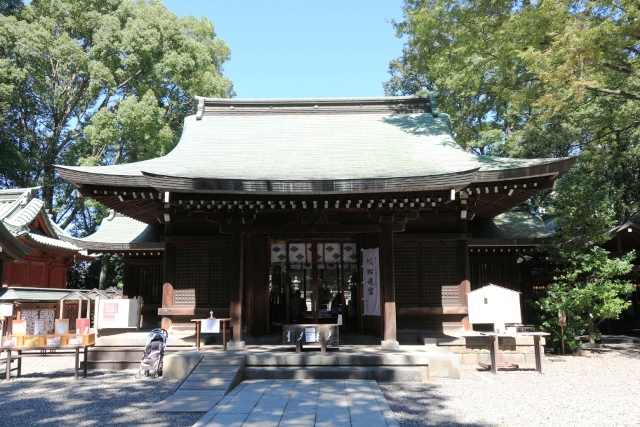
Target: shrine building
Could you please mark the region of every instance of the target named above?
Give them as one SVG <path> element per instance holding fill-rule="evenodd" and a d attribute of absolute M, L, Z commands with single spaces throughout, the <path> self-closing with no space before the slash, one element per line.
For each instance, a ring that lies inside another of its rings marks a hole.
<path fill-rule="evenodd" d="M 66 288 L 67 270 L 77 261 L 94 261 L 82 254 L 82 248 L 62 239 L 69 236 L 50 219 L 44 207 L 44 202 L 36 197 L 39 187 L 7 189 L 0 190 L 0 281 L 3 287 Z"/>
<path fill-rule="evenodd" d="M 465 151 L 455 142 L 448 115 L 439 113 L 433 96 L 329 99 L 262 99 L 258 100 L 199 98 L 197 113 L 185 119 L 182 136 L 175 149 L 163 157 L 127 164 L 92 167 L 56 166 L 61 176 L 74 185 L 81 196 L 93 198 L 115 211 L 94 235 L 81 240 L 81 246 L 95 253 L 125 253 L 125 295 L 144 297 L 143 315 L 167 327 L 210 315 L 231 318 L 232 336 L 231 348 L 243 348 L 245 338 L 280 332 L 282 325 L 296 321 L 296 303 L 304 301 L 303 323 L 341 322 L 348 332 L 382 337 L 383 348 L 396 348 L 398 330 L 415 328 L 468 329 L 466 293 L 490 282 L 519 291 L 526 280 L 518 263 L 549 233 L 539 217 L 521 207 L 539 191 L 553 188 L 555 180 L 572 166 L 573 158 L 523 159 L 489 157 Z M 362 266 L 376 254 L 376 271 Z"/>

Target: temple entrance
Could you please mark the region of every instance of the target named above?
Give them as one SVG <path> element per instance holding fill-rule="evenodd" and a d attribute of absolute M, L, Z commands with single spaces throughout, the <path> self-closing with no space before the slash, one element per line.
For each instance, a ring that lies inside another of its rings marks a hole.
<path fill-rule="evenodd" d="M 271 256 L 269 274 L 270 310 L 270 322 L 275 325 L 295 323 L 328 323 L 348 325 L 355 329 L 359 313 L 357 257 L 356 245 L 354 241 L 335 241 L 330 242 L 308 241 L 304 242 L 294 241 L 270 241 Z"/>

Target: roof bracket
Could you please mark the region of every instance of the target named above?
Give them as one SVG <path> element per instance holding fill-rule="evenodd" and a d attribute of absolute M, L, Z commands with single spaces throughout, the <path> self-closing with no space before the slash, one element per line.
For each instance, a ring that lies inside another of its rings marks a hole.
<path fill-rule="evenodd" d="M 205 107 L 204 102 L 205 102 L 205 98 L 203 97 L 196 97 L 198 104 L 196 116 L 196 120 L 202 120 L 203 115 Z"/>
<path fill-rule="evenodd" d="M 433 116 L 434 117 L 439 117 L 439 113 L 437 108 L 436 99 L 436 94 L 432 94 L 429 94 L 429 99 L 430 109 Z"/>

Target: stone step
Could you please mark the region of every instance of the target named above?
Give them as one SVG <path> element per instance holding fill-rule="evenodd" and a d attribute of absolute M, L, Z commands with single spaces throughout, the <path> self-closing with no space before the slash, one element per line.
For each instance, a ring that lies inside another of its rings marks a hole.
<path fill-rule="evenodd" d="M 253 367 L 249 366 L 244 369 L 243 376 L 243 380 L 264 379 L 342 379 L 365 380 L 375 380 L 381 382 L 424 382 L 428 377 L 428 366 L 399 367 L 385 366 L 315 366 L 297 367 L 289 366 L 267 367 L 263 366 L 259 367 Z"/>
<path fill-rule="evenodd" d="M 88 369 L 106 369 L 121 370 L 138 368 L 141 362 L 144 352 L 144 347 L 93 347 L 88 350 L 87 357 L 87 365 Z M 165 351 L 165 356 L 178 352 L 181 348 L 167 348 Z"/>

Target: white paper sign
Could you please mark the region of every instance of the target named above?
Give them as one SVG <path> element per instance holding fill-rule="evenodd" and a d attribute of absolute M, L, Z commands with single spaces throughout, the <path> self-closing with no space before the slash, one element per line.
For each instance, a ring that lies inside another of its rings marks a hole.
<path fill-rule="evenodd" d="M 220 331 L 220 321 L 217 319 L 213 318 L 209 318 L 207 319 L 203 319 L 201 322 L 201 332 L 204 333 L 219 333 Z"/>
<path fill-rule="evenodd" d="M 34 321 L 34 335 L 41 335 L 46 334 L 46 324 L 45 320 L 39 319 L 35 320 Z"/>
<path fill-rule="evenodd" d="M 362 315 L 381 316 L 380 296 L 380 283 L 379 260 L 379 248 L 373 248 L 371 249 L 363 249 L 363 294 L 364 292 L 363 303 L 364 307 Z"/>
<path fill-rule="evenodd" d="M 312 327 L 310 328 L 305 328 L 305 341 L 308 343 L 316 342 L 316 329 Z"/>

